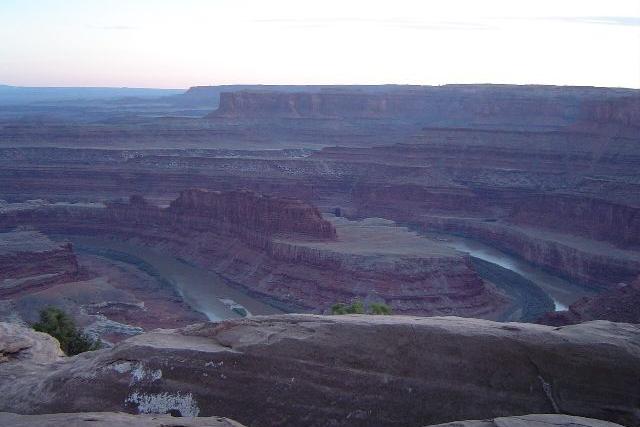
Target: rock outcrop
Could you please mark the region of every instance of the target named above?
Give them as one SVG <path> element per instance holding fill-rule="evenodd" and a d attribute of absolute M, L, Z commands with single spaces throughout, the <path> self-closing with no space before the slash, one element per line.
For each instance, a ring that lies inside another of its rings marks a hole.
<path fill-rule="evenodd" d="M 7 299 L 26 292 L 30 292 L 77 278 L 79 272 L 78 263 L 70 243 L 55 243 L 39 232 L 33 231 L 13 231 L 0 234 L 0 299 Z"/>
<path fill-rule="evenodd" d="M 179 197 L 170 204 L 168 214 L 181 218 L 196 218 L 207 224 L 228 223 L 243 229 L 247 229 L 270 235 L 280 234 L 295 235 L 301 235 L 309 238 L 330 239 L 335 239 L 336 235 L 335 227 L 323 218 L 317 208 L 298 199 L 275 197 L 264 195 L 251 191 L 240 191 L 224 192 L 193 189 L 181 192 Z"/>
<path fill-rule="evenodd" d="M 127 339 L 111 349 L 96 351 L 43 365 L 14 359 L 0 364 L 0 409 L 26 414 L 93 411 L 124 411 L 132 413 L 179 413 L 184 416 L 226 416 L 248 425 L 273 426 L 421 426 L 464 419 L 481 419 L 536 413 L 568 414 L 606 420 L 631 427 L 640 425 L 637 408 L 640 402 L 640 327 L 629 324 L 597 321 L 558 328 L 531 324 L 503 323 L 458 318 L 418 318 L 398 316 L 337 316 L 283 315 L 194 325 L 178 330 L 159 330 Z"/>
<path fill-rule="evenodd" d="M 537 323 L 556 326 L 574 324 L 594 320 L 607 320 L 617 322 L 635 323 L 640 325 L 640 277 L 633 282 L 628 284 L 622 283 L 617 287 L 592 297 L 585 297 L 570 305 L 568 310 L 548 313 L 543 316 Z"/>
<path fill-rule="evenodd" d="M 506 417 L 501 417 L 492 419 L 459 421 L 449 423 L 434 425 L 428 427 L 548 427 L 551 425 L 561 427 L 623 427 L 618 424 L 606 421 L 568 415 L 548 414 L 533 414 L 529 415 Z"/>
<path fill-rule="evenodd" d="M 34 415 L 22 415 L 4 412 L 0 414 L 0 425 L 16 427 L 140 427 L 242 427 L 242 425 L 229 419 L 218 417 L 186 417 L 176 418 L 169 415 L 134 415 L 121 413 L 94 412 Z"/>
<path fill-rule="evenodd" d="M 4 363 L 8 364 L 12 363 L 28 365 L 36 365 L 53 363 L 60 360 L 64 355 L 57 340 L 49 335 L 44 333 L 38 332 L 20 325 L 13 323 L 0 322 L 0 365 Z"/>

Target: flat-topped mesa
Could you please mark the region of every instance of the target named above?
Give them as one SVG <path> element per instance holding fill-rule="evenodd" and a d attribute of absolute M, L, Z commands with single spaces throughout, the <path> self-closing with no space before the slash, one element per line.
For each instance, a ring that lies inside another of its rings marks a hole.
<path fill-rule="evenodd" d="M 209 191 L 201 189 L 190 189 L 181 192 L 179 197 L 171 203 L 165 212 L 179 215 L 185 218 L 200 217 L 204 222 L 219 223 L 224 223 L 271 235 L 285 235 L 294 234 L 316 239 L 336 239 L 336 229 L 330 222 L 324 219 L 317 208 L 300 200 L 292 198 L 273 197 L 246 190 L 230 191 Z"/>
<path fill-rule="evenodd" d="M 609 122 L 614 121 L 624 128 L 638 127 L 633 120 L 637 115 L 637 103 L 640 96 L 638 90 L 577 87 L 491 85 L 449 85 L 438 87 L 421 86 L 391 87 L 373 91 L 347 87 L 340 90 L 329 88 L 318 91 L 309 91 L 302 87 L 295 92 L 295 87 L 285 90 L 253 90 L 247 88 L 220 93 L 219 108 L 210 114 L 207 118 L 284 118 L 385 119 L 418 122 L 426 126 L 500 128 L 539 130 L 558 130 L 577 123 L 597 118 Z"/>
<path fill-rule="evenodd" d="M 311 117 L 385 117 L 392 114 L 408 100 L 406 96 L 398 96 L 348 92 L 344 93 L 310 93 L 300 92 L 294 93 L 278 92 L 257 92 L 242 91 L 236 92 L 220 93 L 220 108 L 212 113 L 207 117 Z M 411 112 L 411 105 L 406 105 L 405 112 Z"/>

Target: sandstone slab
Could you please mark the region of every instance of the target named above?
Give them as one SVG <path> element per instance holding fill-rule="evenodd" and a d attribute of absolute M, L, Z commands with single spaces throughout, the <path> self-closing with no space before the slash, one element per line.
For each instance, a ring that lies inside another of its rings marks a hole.
<path fill-rule="evenodd" d="M 242 427 L 242 425 L 229 419 L 217 417 L 183 418 L 177 418 L 167 415 L 135 415 L 119 413 L 94 412 L 33 415 L 22 415 L 4 412 L 0 414 L 0 425 L 16 427 Z"/>
<path fill-rule="evenodd" d="M 138 413 L 179 411 L 183 416 L 224 416 L 255 426 L 418 426 L 467 419 L 482 419 L 533 413 L 562 413 L 612 421 L 631 427 L 640 425 L 637 409 L 640 402 L 640 327 L 636 325 L 598 321 L 557 328 L 538 325 L 494 322 L 451 317 L 425 318 L 398 316 L 341 316 L 283 315 L 194 325 L 178 330 L 159 330 L 130 338 L 109 349 L 84 354 L 44 366 L 15 361 L 0 364 L 0 410 L 24 413 L 119 411 Z"/>
<path fill-rule="evenodd" d="M 550 425 L 561 427 L 622 427 L 618 424 L 605 421 L 568 415 L 548 414 L 534 414 L 508 417 L 502 417 L 484 420 L 478 420 L 458 421 L 450 423 L 435 425 L 429 427 L 549 427 Z"/>

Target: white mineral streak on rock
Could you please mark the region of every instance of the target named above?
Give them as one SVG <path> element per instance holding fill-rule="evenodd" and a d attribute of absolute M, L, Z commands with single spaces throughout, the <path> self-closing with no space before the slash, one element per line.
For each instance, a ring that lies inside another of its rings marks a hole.
<path fill-rule="evenodd" d="M 179 411 L 181 416 L 188 417 L 196 417 L 200 412 L 197 403 L 191 393 L 182 394 L 178 393 L 174 394 L 168 393 L 150 394 L 146 394 L 138 392 L 134 392 L 126 398 L 125 403 L 131 403 L 136 405 L 139 413 L 154 414 L 163 414 L 168 413 L 173 410 Z"/>

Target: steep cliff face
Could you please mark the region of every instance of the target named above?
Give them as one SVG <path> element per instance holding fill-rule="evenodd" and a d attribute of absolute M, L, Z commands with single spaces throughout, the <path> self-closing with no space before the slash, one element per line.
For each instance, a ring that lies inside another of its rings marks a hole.
<path fill-rule="evenodd" d="M 179 330 L 161 330 L 130 338 L 111 349 L 88 353 L 61 361 L 54 357 L 49 363 L 15 359 L 0 364 L 0 409 L 26 414 L 87 411 L 178 412 L 184 416 L 226 416 L 248 425 L 275 426 L 421 426 L 464 419 L 484 419 L 521 414 L 567 414 L 602 419 L 634 427 L 639 425 L 640 330 L 637 325 L 599 321 L 558 328 L 518 323 L 500 323 L 451 317 L 419 318 L 400 316 L 330 316 L 288 315 L 193 325 Z"/>
<path fill-rule="evenodd" d="M 631 283 L 621 283 L 615 288 L 593 297 L 586 297 L 576 302 L 570 306 L 568 310 L 550 313 L 548 313 L 536 322 L 538 323 L 556 326 L 574 324 L 592 320 L 608 320 L 617 322 L 640 323 L 640 277 Z"/>
<path fill-rule="evenodd" d="M 639 96 L 637 91 L 571 87 L 487 85 L 449 85 L 440 87 L 418 86 L 390 88 L 385 91 L 333 90 L 329 88 L 317 93 L 302 90 L 297 92 L 283 91 L 240 90 L 220 93 L 220 106 L 208 118 L 289 118 L 390 119 L 419 122 L 426 126 L 435 125 L 450 127 L 479 127 L 540 130 L 559 129 L 581 120 L 601 119 L 605 121 L 613 120 L 624 126 L 636 126 L 634 109 Z"/>
<path fill-rule="evenodd" d="M 618 132 L 618 133 L 633 132 L 637 135 L 640 130 L 640 95 L 635 95 L 612 100 L 598 101 L 590 102 L 586 107 L 581 121 L 573 127 L 584 130 L 597 130 L 603 128 L 611 133 Z"/>
<path fill-rule="evenodd" d="M 210 191 L 194 189 L 181 192 L 179 197 L 170 204 L 167 214 L 183 218 L 197 218 L 204 222 L 225 223 L 271 235 L 276 234 L 299 234 L 310 238 L 331 239 L 336 238 L 336 231 L 332 224 L 323 219 L 319 211 L 314 207 L 297 199 L 272 197 L 245 190 L 228 192 Z"/>
<path fill-rule="evenodd" d="M 13 231 L 15 232 L 0 233 L 0 299 L 4 299 L 66 281 L 70 281 L 77 277 L 79 271 L 78 263 L 70 243 L 54 243 L 41 233 L 30 231 Z"/>
<path fill-rule="evenodd" d="M 426 230 L 442 231 L 478 239 L 506 252 L 516 254 L 526 260 L 572 279 L 579 283 L 590 284 L 609 288 L 614 287 L 620 282 L 633 280 L 640 272 L 640 254 L 636 251 L 625 251 L 604 242 L 596 242 L 569 235 L 542 231 L 530 228 L 516 227 L 508 224 L 474 219 L 424 215 L 418 223 Z"/>
<path fill-rule="evenodd" d="M 573 233 L 577 235 L 613 242 L 621 246 L 640 246 L 640 207 L 605 201 L 592 198 L 567 195 L 536 194 L 533 198 L 519 197 L 509 217 L 510 222 L 531 226 L 540 226 L 550 229 Z"/>
<path fill-rule="evenodd" d="M 220 94 L 220 107 L 209 117 L 264 117 L 335 118 L 392 117 L 403 113 L 415 116 L 418 107 L 414 105 L 419 99 L 409 96 L 399 97 L 395 95 L 379 95 L 360 93 L 278 93 L 253 92 L 232 92 Z"/>

